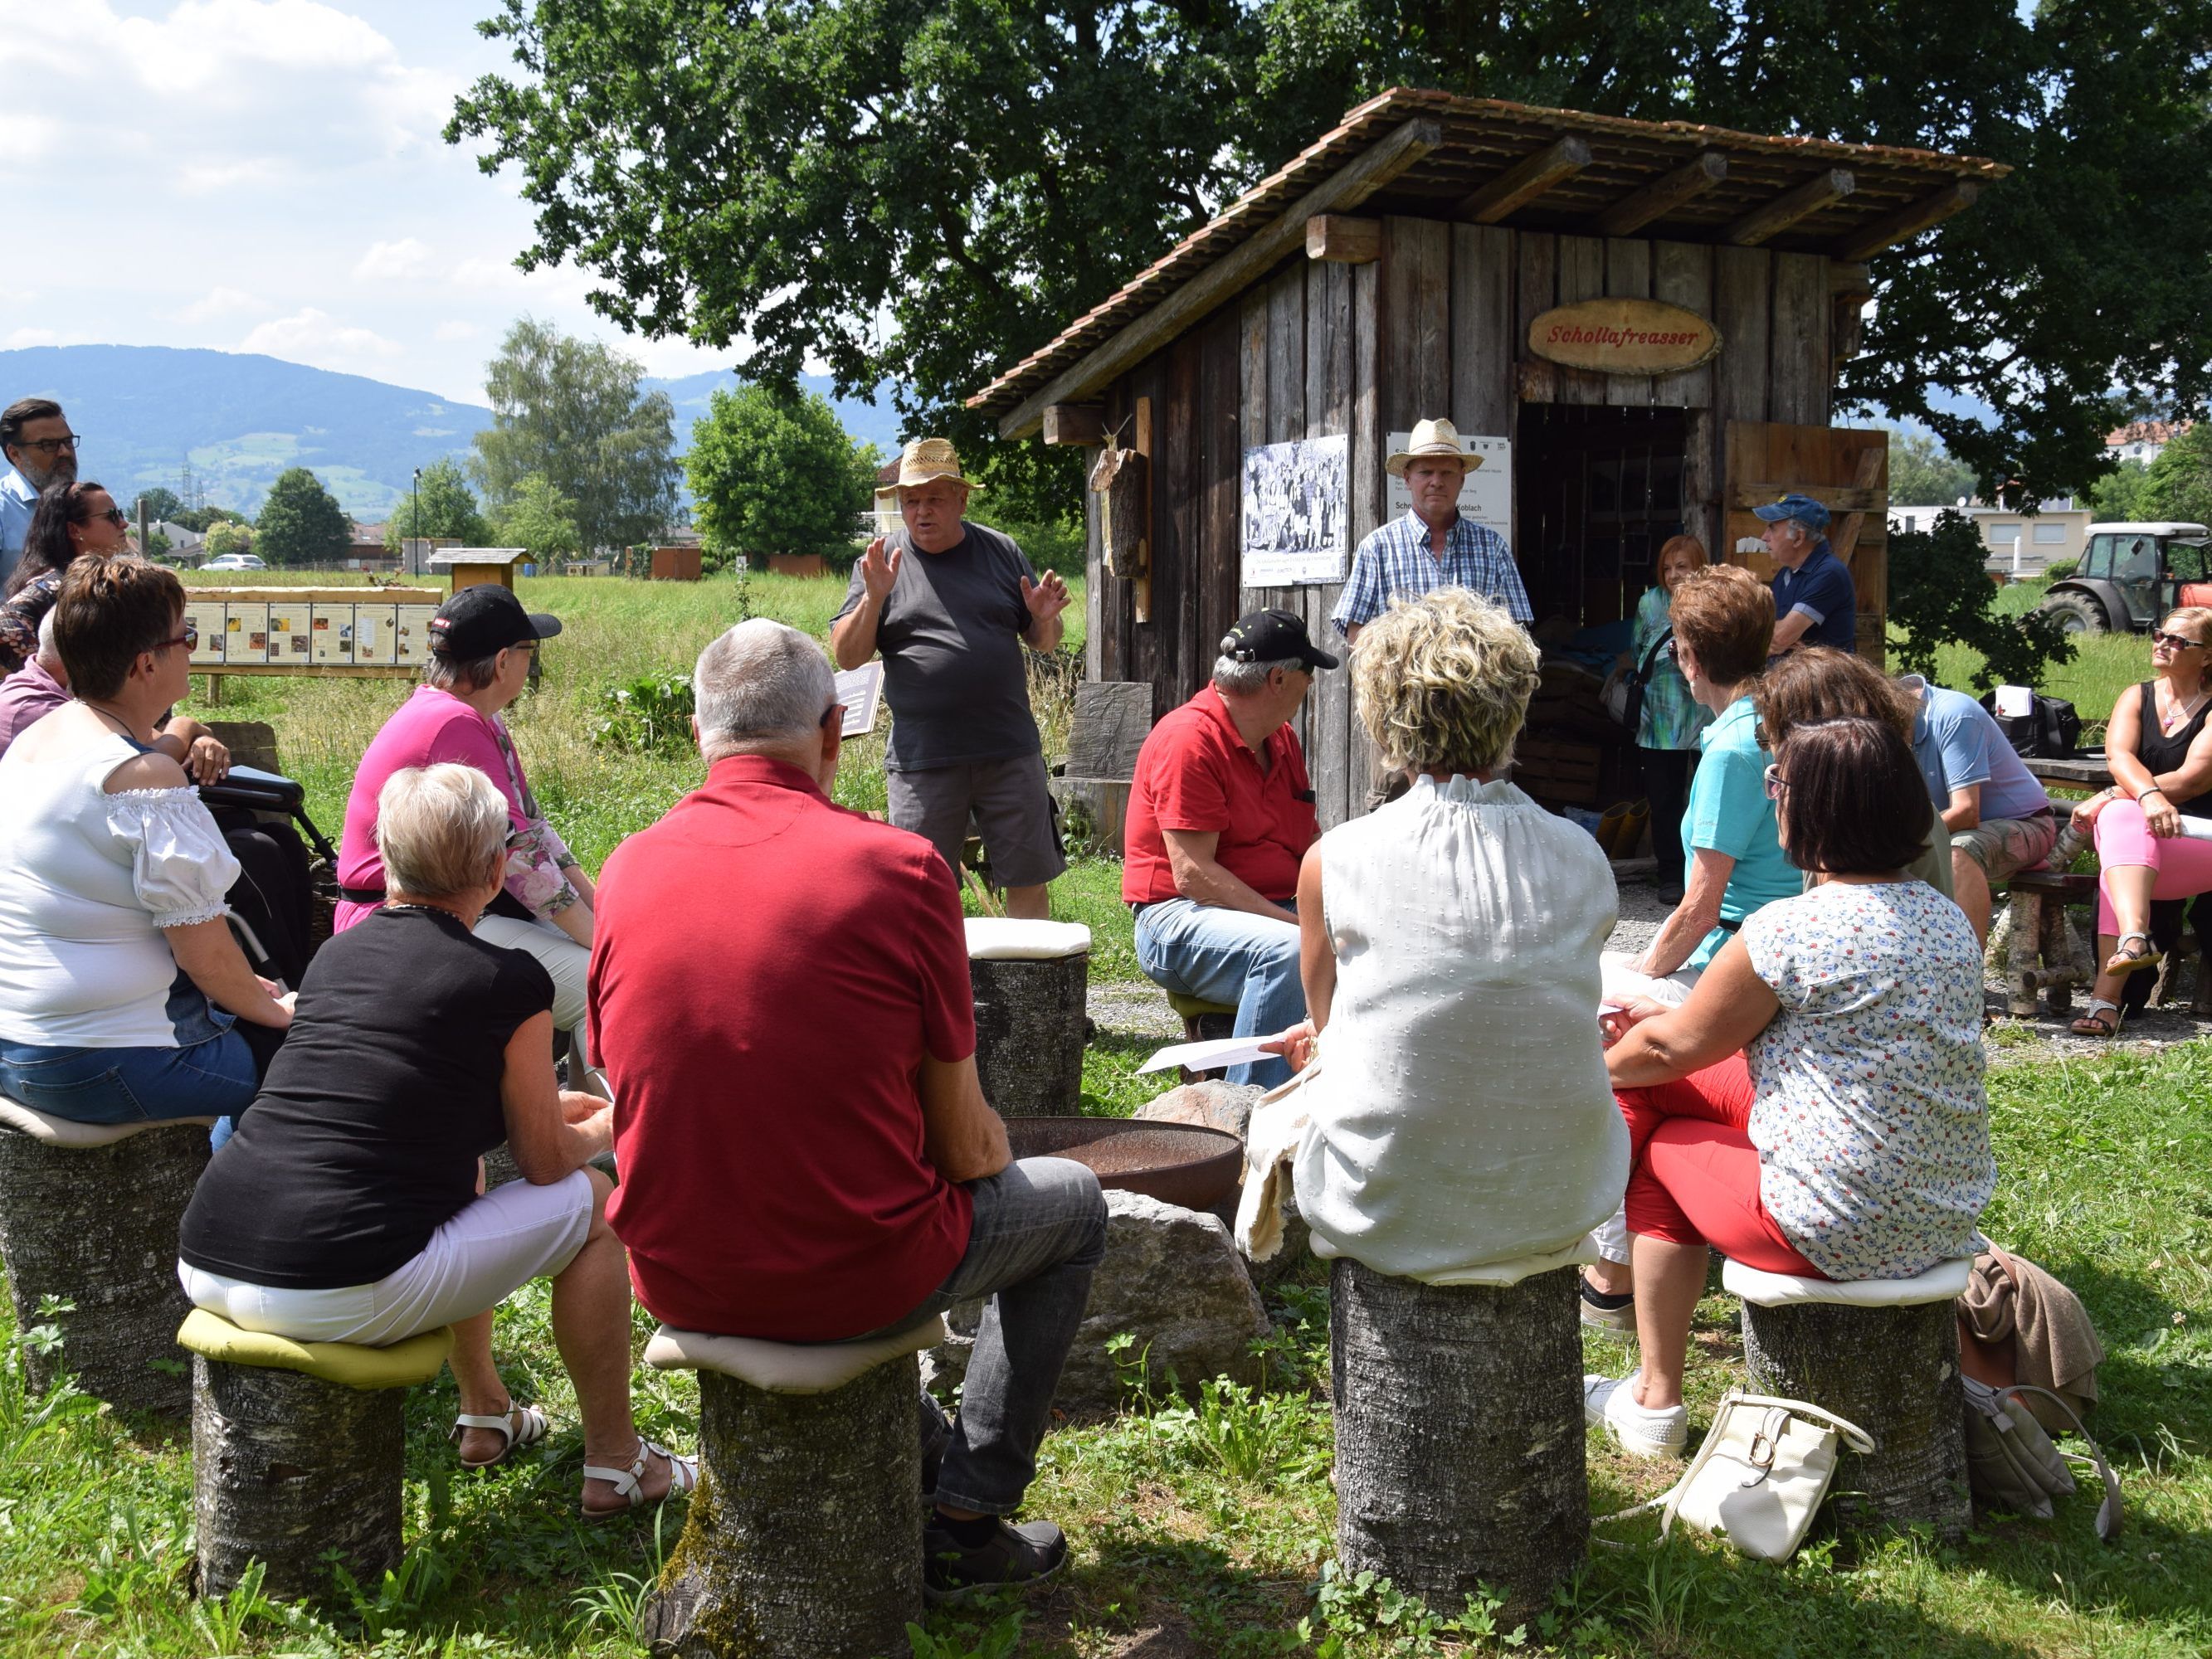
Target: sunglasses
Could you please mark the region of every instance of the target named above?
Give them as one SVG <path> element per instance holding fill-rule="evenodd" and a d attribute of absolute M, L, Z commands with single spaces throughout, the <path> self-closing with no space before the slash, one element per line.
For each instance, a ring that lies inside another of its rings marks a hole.
<path fill-rule="evenodd" d="M 130 522 L 129 515 L 120 507 L 112 507 L 105 512 L 90 515 L 90 521 L 104 520 L 118 528 L 126 527 Z"/>
<path fill-rule="evenodd" d="M 195 625 L 186 623 L 179 635 L 156 642 L 149 649 L 157 652 L 181 645 L 189 650 L 197 648 L 200 635 Z"/>
<path fill-rule="evenodd" d="M 2208 641 L 2191 639 L 2161 630 L 2154 630 L 2150 636 L 2154 647 L 2163 647 L 2173 650 L 2205 648 Z"/>
<path fill-rule="evenodd" d="M 1790 786 L 1780 772 L 1778 765 L 1770 764 L 1764 769 L 1763 779 L 1765 796 L 1771 800 L 1778 801 Z"/>

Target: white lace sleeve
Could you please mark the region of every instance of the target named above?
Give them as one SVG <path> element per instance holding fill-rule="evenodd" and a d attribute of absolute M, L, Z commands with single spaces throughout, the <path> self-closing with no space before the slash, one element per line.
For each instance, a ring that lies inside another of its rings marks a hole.
<path fill-rule="evenodd" d="M 210 812 L 191 787 L 127 790 L 108 797 L 108 827 L 117 841 L 131 850 L 135 892 L 160 928 L 187 926 L 220 918 L 227 914 L 225 894 L 240 876 L 240 867 Z"/>

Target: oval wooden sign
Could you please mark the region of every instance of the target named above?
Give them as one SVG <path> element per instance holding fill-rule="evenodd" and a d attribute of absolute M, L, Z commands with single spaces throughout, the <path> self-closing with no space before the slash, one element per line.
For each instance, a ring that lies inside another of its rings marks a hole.
<path fill-rule="evenodd" d="M 1634 298 L 1602 298 L 1573 303 L 1543 313 L 1530 324 L 1528 346 L 1535 356 L 1569 368 L 1616 375 L 1650 376 L 1682 372 L 1708 362 L 1721 350 L 1722 340 L 1713 323 L 1687 309 L 1661 301 Z"/>

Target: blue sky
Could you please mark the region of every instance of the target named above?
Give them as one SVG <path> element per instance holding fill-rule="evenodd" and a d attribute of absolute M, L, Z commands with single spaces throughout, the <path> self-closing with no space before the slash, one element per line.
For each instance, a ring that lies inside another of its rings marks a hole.
<path fill-rule="evenodd" d="M 481 402 L 483 365 L 509 320 L 526 310 L 576 331 L 620 341 L 654 374 L 675 375 L 727 365 L 731 355 L 623 337 L 588 311 L 586 279 L 572 269 L 524 275 L 511 262 L 530 239 L 530 216 L 507 179 L 484 177 L 471 155 L 439 137 L 457 91 L 505 61 L 471 27 L 490 0 L 407 0 L 349 5 L 343 0 L 0 0 L 0 174 L 8 209 L 0 268 L 0 347 L 84 343 L 170 345 L 254 351 Z"/>

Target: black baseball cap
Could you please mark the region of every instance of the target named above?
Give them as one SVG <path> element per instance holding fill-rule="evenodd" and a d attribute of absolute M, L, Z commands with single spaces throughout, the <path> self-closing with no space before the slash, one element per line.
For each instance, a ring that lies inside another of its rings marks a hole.
<path fill-rule="evenodd" d="M 441 605 L 428 625 L 430 647 L 434 653 L 468 661 L 492 656 L 503 648 L 559 635 L 562 626 L 559 618 L 550 614 L 526 612 L 515 595 L 505 586 L 495 582 L 481 582 L 461 589 Z"/>
<path fill-rule="evenodd" d="M 1296 658 L 1309 670 L 1338 667 L 1340 659 L 1315 647 L 1310 641 L 1303 618 L 1287 609 L 1272 608 L 1246 614 L 1225 634 L 1219 647 L 1222 654 L 1239 662 L 1276 661 Z"/>

